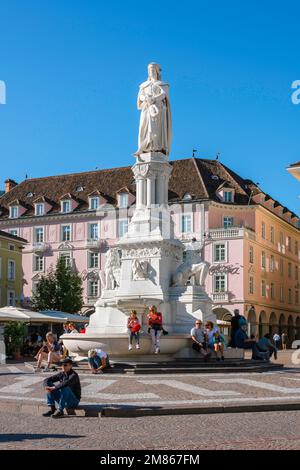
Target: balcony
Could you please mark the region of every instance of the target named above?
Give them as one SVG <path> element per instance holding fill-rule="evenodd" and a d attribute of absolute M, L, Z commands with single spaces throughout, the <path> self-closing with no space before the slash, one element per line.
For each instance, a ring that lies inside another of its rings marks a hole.
<path fill-rule="evenodd" d="M 32 248 L 33 252 L 37 254 L 41 254 L 49 250 L 50 246 L 50 245 L 44 242 L 35 242 L 34 244 L 33 242 Z"/>
<path fill-rule="evenodd" d="M 229 300 L 229 293 L 227 292 L 215 292 L 217 293 L 212 293 L 212 295 L 211 296 L 214 303 L 219 303 L 228 302 Z"/>
<path fill-rule="evenodd" d="M 228 228 L 220 228 L 209 230 L 207 238 L 212 239 L 220 239 L 241 238 L 249 238 L 253 240 L 255 240 L 255 232 L 250 229 L 242 227 L 230 227 Z"/>
<path fill-rule="evenodd" d="M 85 246 L 87 249 L 97 251 L 101 249 L 103 242 L 102 240 L 98 239 L 88 239 Z"/>

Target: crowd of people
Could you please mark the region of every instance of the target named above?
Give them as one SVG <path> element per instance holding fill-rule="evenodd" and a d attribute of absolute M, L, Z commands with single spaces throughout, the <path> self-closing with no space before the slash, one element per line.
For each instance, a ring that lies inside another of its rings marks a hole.
<path fill-rule="evenodd" d="M 191 338 L 191 347 L 206 361 L 213 357 L 218 362 L 223 362 L 225 358 L 225 352 L 228 347 L 252 350 L 252 360 L 269 361 L 272 355 L 277 360 L 277 352 L 281 344 L 285 350 L 287 336 L 285 332 L 281 336 L 276 332 L 272 339 L 270 334 L 266 334 L 257 341 L 253 335 L 249 337 L 247 333 L 248 325 L 244 316 L 240 315 L 239 311 L 235 310 L 232 318 L 230 336 L 228 345 L 224 336 L 217 326 L 211 321 L 203 322 L 198 318 L 190 332 Z M 44 386 L 47 396 L 47 402 L 49 409 L 43 416 L 56 418 L 63 417 L 65 408 L 76 408 L 80 402 L 81 394 L 80 380 L 78 374 L 74 371 L 72 359 L 66 356 L 66 352 L 50 331 L 46 336 L 46 341 L 42 343 L 36 355 L 38 371 L 43 361 L 48 364 L 44 370 L 48 371 L 52 363 L 61 363 L 62 371 L 45 379 Z M 147 315 L 147 332 L 151 337 L 153 353 L 160 354 L 161 336 L 169 333 L 164 329 L 163 314 L 158 311 L 156 306 L 151 306 Z M 128 336 L 128 350 L 132 351 L 133 347 L 141 350 L 141 333 L 145 333 L 142 328 L 141 322 L 136 311 L 132 310 L 127 320 Z M 93 374 L 101 374 L 111 367 L 109 356 L 105 351 L 100 348 L 88 350 L 88 365 Z M 64 334 L 84 333 L 87 325 L 78 331 L 73 323 L 64 324 Z M 33 339 L 37 345 L 42 342 L 39 336 Z"/>

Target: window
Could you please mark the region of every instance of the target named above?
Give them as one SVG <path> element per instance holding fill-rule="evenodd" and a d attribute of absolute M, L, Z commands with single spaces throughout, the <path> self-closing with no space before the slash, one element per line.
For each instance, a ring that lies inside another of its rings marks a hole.
<path fill-rule="evenodd" d="M 16 301 L 15 292 L 11 290 L 9 290 L 7 296 L 7 300 L 8 306 L 14 306 L 16 305 Z"/>
<path fill-rule="evenodd" d="M 280 301 L 283 302 L 284 300 L 284 292 L 282 284 L 280 287 Z"/>
<path fill-rule="evenodd" d="M 97 210 L 99 207 L 99 197 L 92 197 L 89 199 L 90 203 L 90 210 Z"/>
<path fill-rule="evenodd" d="M 261 236 L 264 240 L 266 237 L 266 227 L 265 222 L 262 222 L 261 227 Z"/>
<path fill-rule="evenodd" d="M 271 283 L 271 287 L 270 292 L 271 299 L 274 299 L 275 297 L 275 287 L 274 283 Z"/>
<path fill-rule="evenodd" d="M 11 244 L 8 245 L 9 251 L 15 251 L 15 245 Z"/>
<path fill-rule="evenodd" d="M 68 200 L 64 201 L 62 201 L 61 204 L 61 211 L 64 213 L 69 213 L 71 210 L 71 202 Z"/>
<path fill-rule="evenodd" d="M 119 231 L 119 237 L 123 237 L 127 232 L 128 230 L 128 221 L 127 219 L 125 220 L 119 220 L 119 227 L 118 233 Z"/>
<path fill-rule="evenodd" d="M 275 239 L 275 235 L 274 228 L 272 225 L 270 228 L 270 239 L 271 243 L 273 243 L 274 245 Z"/>
<path fill-rule="evenodd" d="M 299 269 L 297 265 L 295 267 L 295 280 L 298 281 L 299 279 Z"/>
<path fill-rule="evenodd" d="M 288 266 L 288 277 L 291 278 L 292 276 L 292 265 L 289 261 Z"/>
<path fill-rule="evenodd" d="M 261 266 L 264 270 L 266 267 L 266 255 L 264 251 L 262 251 L 261 258 Z"/>
<path fill-rule="evenodd" d="M 253 265 L 254 259 L 254 251 L 253 246 L 250 245 L 249 248 L 249 263 L 252 263 Z"/>
<path fill-rule="evenodd" d="M 60 259 L 62 259 L 64 261 L 65 267 L 71 267 L 72 265 L 72 261 L 71 254 L 69 253 L 63 253 L 60 255 Z"/>
<path fill-rule="evenodd" d="M 214 278 L 214 291 L 215 293 L 224 292 L 226 291 L 226 279 L 225 275 L 215 275 Z"/>
<path fill-rule="evenodd" d="M 14 236 L 18 236 L 18 232 L 17 229 L 11 229 L 10 228 L 9 233 Z"/>
<path fill-rule="evenodd" d="M 185 193 L 183 197 L 184 200 L 191 200 L 192 199 L 192 195 L 189 193 Z"/>
<path fill-rule="evenodd" d="M 299 241 L 295 241 L 295 255 L 298 256 L 299 247 L 298 242 Z"/>
<path fill-rule="evenodd" d="M 119 194 L 119 206 L 120 208 L 124 208 L 128 207 L 128 194 L 126 193 L 123 193 Z"/>
<path fill-rule="evenodd" d="M 9 281 L 14 281 L 15 279 L 15 261 L 13 260 L 8 260 L 8 270 L 7 277 Z"/>
<path fill-rule="evenodd" d="M 18 206 L 11 206 L 10 209 L 10 218 L 18 218 L 19 213 L 19 209 Z"/>
<path fill-rule="evenodd" d="M 254 294 L 254 280 L 253 276 L 250 276 L 249 279 L 249 294 Z"/>
<path fill-rule="evenodd" d="M 224 202 L 230 203 L 233 202 L 233 192 L 231 191 L 224 191 Z"/>
<path fill-rule="evenodd" d="M 280 274 L 283 275 L 284 273 L 284 264 L 283 259 L 280 259 L 279 265 L 280 269 Z"/>
<path fill-rule="evenodd" d="M 225 216 L 223 219 L 223 224 L 224 228 L 228 228 L 233 226 L 233 217 L 231 217 Z"/>
<path fill-rule="evenodd" d="M 280 245 L 282 246 L 284 242 L 284 239 L 283 234 L 284 233 L 280 232 Z"/>
<path fill-rule="evenodd" d="M 99 238 L 99 224 L 97 223 L 93 223 L 89 224 L 89 239 L 92 240 L 98 240 Z"/>
<path fill-rule="evenodd" d="M 295 303 L 298 304 L 299 304 L 299 292 L 297 289 L 295 292 Z"/>
<path fill-rule="evenodd" d="M 91 297 L 98 297 L 99 295 L 99 283 L 100 282 L 96 281 L 89 280 L 88 283 L 88 296 Z"/>
<path fill-rule="evenodd" d="M 275 260 L 273 255 L 271 255 L 270 258 L 270 272 L 274 272 L 275 270 Z"/>
<path fill-rule="evenodd" d="M 42 256 L 35 255 L 34 258 L 34 263 L 33 270 L 39 272 L 44 271 L 44 257 Z"/>
<path fill-rule="evenodd" d="M 217 262 L 226 261 L 226 245 L 224 244 L 215 244 L 214 247 L 214 261 Z"/>
<path fill-rule="evenodd" d="M 71 239 L 71 226 L 69 225 L 63 225 L 61 229 L 61 237 L 62 241 L 70 241 Z"/>
<path fill-rule="evenodd" d="M 35 214 L 36 216 L 40 216 L 44 215 L 44 204 L 42 203 L 39 203 L 35 204 Z"/>
<path fill-rule="evenodd" d="M 292 290 L 290 289 L 288 289 L 288 303 L 291 304 L 292 302 Z"/>
<path fill-rule="evenodd" d="M 292 249 L 292 243 L 291 238 L 289 235 L 287 238 L 287 243 L 288 251 L 290 251 L 291 253 Z"/>
<path fill-rule="evenodd" d="M 91 268 L 99 268 L 99 253 L 91 252 L 89 252 L 89 258 L 88 267 Z"/>
<path fill-rule="evenodd" d="M 35 228 L 35 242 L 38 243 L 43 243 L 44 241 L 44 231 L 43 227 L 39 227 Z"/>
<path fill-rule="evenodd" d="M 265 280 L 262 280 L 261 283 L 261 295 L 262 297 L 266 297 L 266 284 Z"/>
<path fill-rule="evenodd" d="M 182 215 L 181 222 L 181 232 L 184 233 L 188 233 L 192 231 L 192 225 L 191 216 L 190 214 L 188 215 Z"/>

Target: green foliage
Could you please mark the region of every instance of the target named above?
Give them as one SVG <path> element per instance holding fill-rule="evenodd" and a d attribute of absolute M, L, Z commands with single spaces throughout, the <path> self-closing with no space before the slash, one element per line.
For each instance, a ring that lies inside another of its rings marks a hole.
<path fill-rule="evenodd" d="M 7 346 L 9 351 L 12 352 L 19 351 L 23 345 L 26 333 L 26 325 L 22 322 L 11 322 L 7 323 L 4 329 L 4 335 Z"/>
<path fill-rule="evenodd" d="M 58 258 L 55 270 L 50 270 L 47 275 L 43 276 L 37 285 L 31 300 L 32 306 L 36 311 L 49 310 L 58 310 L 70 313 L 75 313 L 80 311 L 83 304 L 82 291 L 83 291 L 81 278 L 71 267 L 66 266 L 64 258 Z"/>

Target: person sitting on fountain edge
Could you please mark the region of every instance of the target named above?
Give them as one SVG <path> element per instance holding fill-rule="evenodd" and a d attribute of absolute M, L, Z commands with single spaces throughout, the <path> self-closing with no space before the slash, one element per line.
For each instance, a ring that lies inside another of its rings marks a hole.
<path fill-rule="evenodd" d="M 81 399 L 81 386 L 79 377 L 72 367 L 73 364 L 71 358 L 67 358 L 61 361 L 62 368 L 62 372 L 51 376 L 45 379 L 43 384 L 47 393 L 47 403 L 50 408 L 48 412 L 42 414 L 47 417 L 59 418 L 64 416 L 64 409 L 76 409 Z M 58 410 L 56 410 L 55 401 L 58 405 Z"/>
<path fill-rule="evenodd" d="M 133 337 L 135 339 L 136 347 L 136 349 L 140 349 L 139 338 L 140 333 L 141 325 L 137 316 L 137 314 L 136 310 L 132 310 L 128 319 L 127 325 L 129 332 L 129 351 L 132 350 Z"/>
<path fill-rule="evenodd" d="M 193 342 L 192 344 L 192 348 L 196 351 L 200 353 L 204 358 L 204 360 L 207 360 L 210 354 L 207 350 L 207 336 L 204 329 L 202 327 L 202 321 L 200 320 L 196 320 L 195 325 L 196 326 L 191 329 L 191 337 Z"/>
<path fill-rule="evenodd" d="M 110 368 L 110 364 L 108 354 L 104 351 L 103 350 L 98 348 L 99 349 L 93 349 L 89 350 L 88 355 L 88 360 L 89 366 L 93 374 L 97 374 L 98 372 L 103 373 L 105 369 Z"/>
<path fill-rule="evenodd" d="M 157 354 L 160 352 L 160 337 L 163 331 L 162 322 L 162 314 L 159 312 L 157 312 L 157 308 L 153 304 L 150 308 L 150 310 L 148 316 L 148 325 L 149 327 L 148 332 L 150 333 L 152 340 L 152 346 L 154 350 L 154 353 Z"/>

